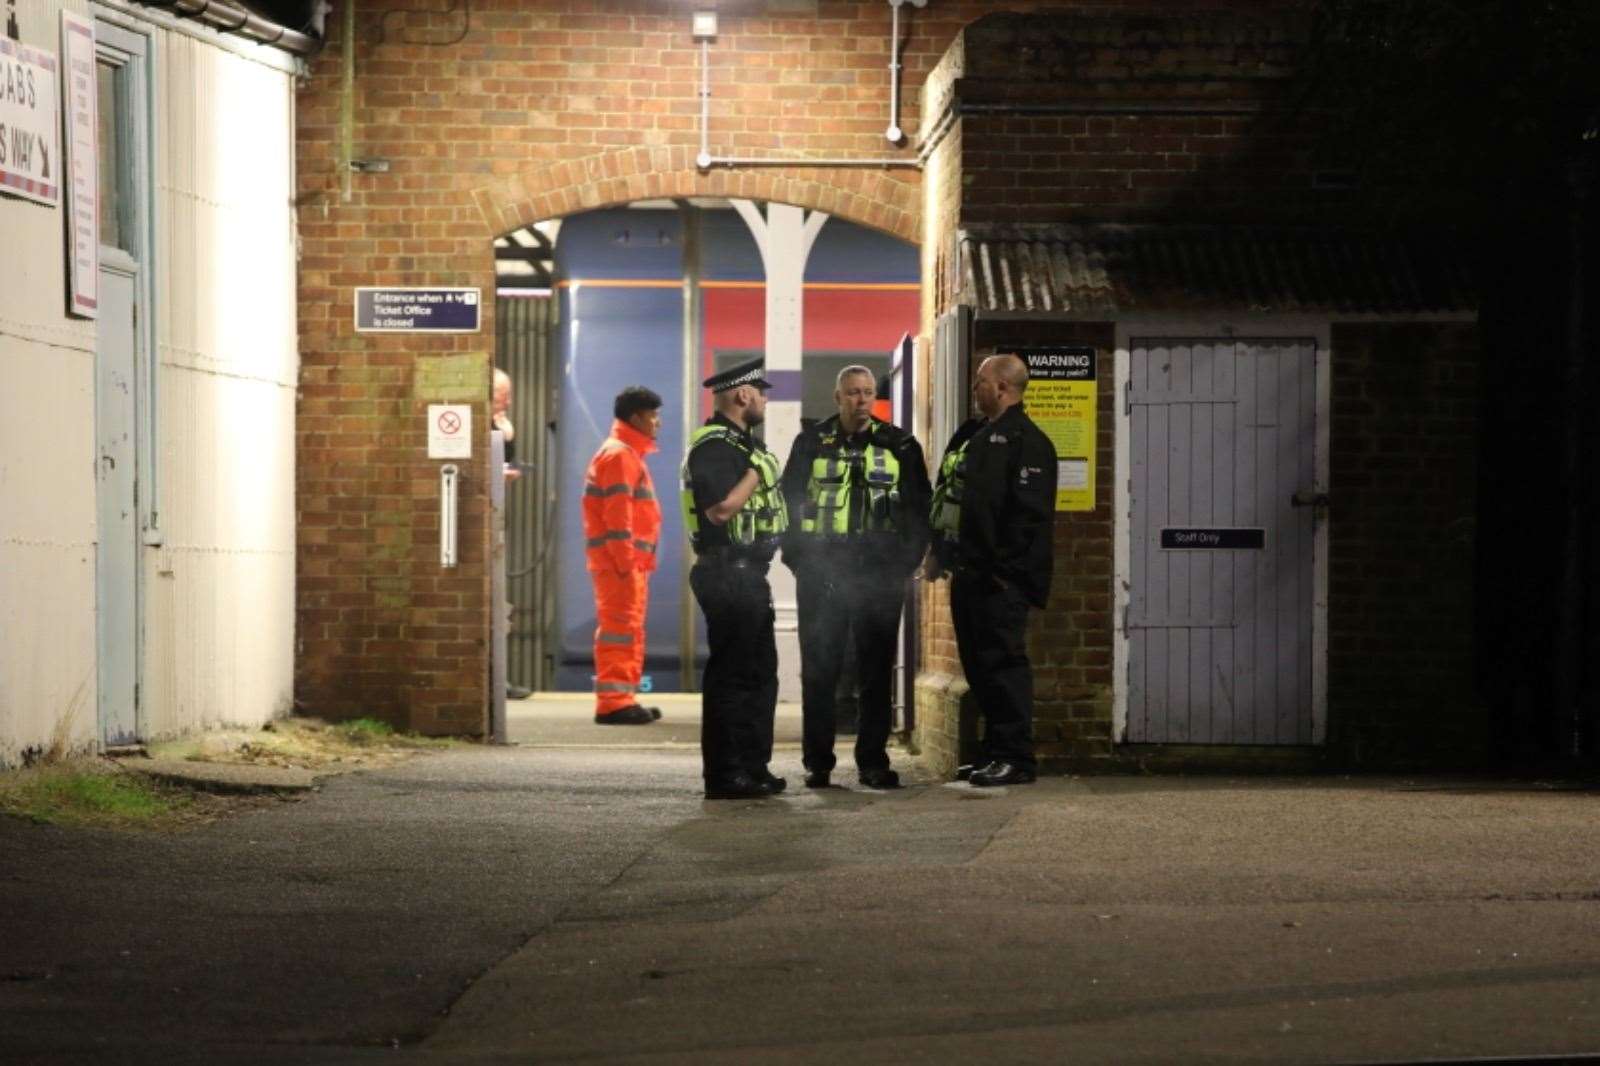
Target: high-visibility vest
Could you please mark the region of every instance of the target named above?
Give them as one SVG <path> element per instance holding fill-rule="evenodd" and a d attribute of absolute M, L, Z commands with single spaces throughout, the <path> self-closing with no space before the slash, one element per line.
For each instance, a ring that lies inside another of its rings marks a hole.
<path fill-rule="evenodd" d="M 661 510 L 642 454 L 655 450 L 654 442 L 621 420 L 613 424 L 612 434 L 595 454 L 586 470 L 583 509 L 588 570 L 651 571 L 655 569 L 661 522 Z"/>
<path fill-rule="evenodd" d="M 947 452 L 941 463 L 939 479 L 932 498 L 930 521 L 932 529 L 947 540 L 955 541 L 959 539 L 961 508 L 965 484 L 966 450 L 971 441 L 970 437 L 958 447 Z"/>
<path fill-rule="evenodd" d="M 738 512 L 729 519 L 726 527 L 731 543 L 740 547 L 764 545 L 774 540 L 787 529 L 787 509 L 779 487 L 779 469 L 775 455 L 764 448 L 752 445 L 747 438 L 727 426 L 715 424 L 701 426 L 691 435 L 681 473 L 681 500 L 686 530 L 695 549 L 702 550 L 701 516 L 694 500 L 689 460 L 696 448 L 711 440 L 724 440 L 745 454 L 758 473 L 758 486 Z"/>
<path fill-rule="evenodd" d="M 838 538 L 858 534 L 899 532 L 901 524 L 900 464 L 891 450 L 879 438 L 889 434 L 879 423 L 870 423 L 865 447 L 848 446 L 839 432 L 822 435 L 818 453 L 813 459 L 798 531 L 821 538 Z"/>

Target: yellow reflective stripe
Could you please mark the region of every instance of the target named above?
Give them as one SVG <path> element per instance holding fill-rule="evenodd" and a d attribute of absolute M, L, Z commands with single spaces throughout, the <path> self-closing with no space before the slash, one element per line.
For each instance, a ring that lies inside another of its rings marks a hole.
<path fill-rule="evenodd" d="M 631 491 L 626 483 L 617 483 L 603 487 L 588 482 L 585 487 L 585 495 L 604 498 L 614 495 L 625 494 Z"/>
<path fill-rule="evenodd" d="M 632 539 L 632 534 L 630 530 L 623 529 L 609 531 L 598 537 L 587 539 L 586 544 L 590 548 L 600 547 L 610 541 Z"/>
<path fill-rule="evenodd" d="M 635 642 L 632 633 L 611 633 L 601 632 L 597 638 L 597 643 L 608 644 L 630 645 Z"/>

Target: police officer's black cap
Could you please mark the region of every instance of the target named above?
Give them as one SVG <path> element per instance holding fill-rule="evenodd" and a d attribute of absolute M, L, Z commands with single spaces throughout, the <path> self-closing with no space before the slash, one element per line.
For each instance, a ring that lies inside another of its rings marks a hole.
<path fill-rule="evenodd" d="M 722 371 L 709 377 L 702 382 L 703 387 L 718 393 L 741 386 L 749 385 L 764 389 L 772 388 L 764 375 L 764 358 L 757 358 Z"/>

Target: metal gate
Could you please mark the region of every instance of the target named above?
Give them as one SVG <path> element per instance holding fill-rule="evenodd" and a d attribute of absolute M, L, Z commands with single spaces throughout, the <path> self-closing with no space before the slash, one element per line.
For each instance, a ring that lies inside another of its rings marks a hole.
<path fill-rule="evenodd" d="M 1129 658 L 1127 740 L 1148 743 L 1293 745 L 1313 743 L 1313 561 L 1316 424 L 1316 342 L 1309 339 L 1134 338 L 1129 343 L 1130 550 L 1127 631 Z"/>
<path fill-rule="evenodd" d="M 551 339 L 557 323 L 557 302 L 547 297 L 498 297 L 496 308 L 496 364 L 513 379 L 512 421 L 515 431 L 514 454 L 521 476 L 508 486 L 506 506 L 507 580 L 512 612 L 508 641 L 507 677 L 510 683 L 540 691 L 549 687 L 553 652 L 554 584 L 549 578 L 553 556 L 558 454 L 554 415 Z"/>

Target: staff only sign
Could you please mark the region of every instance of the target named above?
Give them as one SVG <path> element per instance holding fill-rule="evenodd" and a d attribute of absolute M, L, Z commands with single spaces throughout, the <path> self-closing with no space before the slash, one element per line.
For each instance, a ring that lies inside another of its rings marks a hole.
<path fill-rule="evenodd" d="M 52 206 L 59 202 L 61 162 L 58 150 L 58 130 L 60 123 L 57 92 L 58 72 L 56 55 L 0 37 L 0 191 Z"/>

